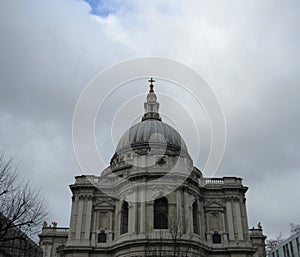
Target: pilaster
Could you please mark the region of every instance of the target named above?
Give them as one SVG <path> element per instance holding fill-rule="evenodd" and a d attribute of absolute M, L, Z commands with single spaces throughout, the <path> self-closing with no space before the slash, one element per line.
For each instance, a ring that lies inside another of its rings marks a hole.
<path fill-rule="evenodd" d="M 232 207 L 231 198 L 226 198 L 226 213 L 228 226 L 229 240 L 233 241 L 234 239 L 235 241 L 234 231 L 233 216 Z"/>
<path fill-rule="evenodd" d="M 146 208 L 145 195 L 145 191 L 143 188 L 140 192 L 140 232 L 141 234 L 145 233 L 145 228 Z"/>
<path fill-rule="evenodd" d="M 200 223 L 198 224 L 202 224 L 200 226 L 200 234 L 202 239 L 205 239 L 206 228 L 205 223 L 205 215 L 203 203 L 203 199 L 200 199 L 199 203 L 200 211 Z"/>
<path fill-rule="evenodd" d="M 75 238 L 76 240 L 80 240 L 81 236 L 82 220 L 83 214 L 84 198 L 83 196 L 79 196 L 78 211 L 77 220 L 76 229 L 76 233 Z"/>
<path fill-rule="evenodd" d="M 91 225 L 92 210 L 93 200 L 92 196 L 88 196 L 87 199 L 86 210 L 85 233 L 85 237 L 83 237 L 87 240 L 89 240 L 90 239 Z"/>
<path fill-rule="evenodd" d="M 186 227 L 186 233 L 190 233 L 191 231 L 190 226 L 191 222 L 190 215 L 189 200 L 189 196 L 187 192 L 185 190 L 184 195 L 184 211 L 185 223 L 184 223 Z"/>
<path fill-rule="evenodd" d="M 184 224 L 183 221 L 182 204 L 182 193 L 181 189 L 178 189 L 176 192 L 176 196 L 177 218 L 180 224 L 181 224 L 180 229 L 181 231 L 179 232 L 183 232 L 184 229 L 183 224 Z"/>
<path fill-rule="evenodd" d="M 243 239 L 242 221 L 241 216 L 240 203 L 238 199 L 235 199 L 234 203 L 235 219 L 237 230 L 238 236 L 238 240 L 242 241 Z"/>
<path fill-rule="evenodd" d="M 128 214 L 129 218 L 128 216 L 128 234 L 132 234 L 134 229 L 134 223 L 135 223 L 133 219 L 133 203 L 129 203 L 129 204 L 128 208 L 129 206 Z"/>
<path fill-rule="evenodd" d="M 74 233 L 77 231 L 74 229 L 73 222 L 74 224 L 75 215 L 75 211 L 77 202 L 77 198 L 74 196 L 72 196 L 72 202 L 70 220 L 69 226 L 70 230 L 69 228 L 69 233 L 68 237 L 70 241 L 71 240 L 73 239 L 72 237 L 72 233 Z M 77 224 L 77 219 L 76 222 Z"/>
<path fill-rule="evenodd" d="M 240 199 L 241 211 L 242 219 L 243 229 L 244 239 L 246 240 L 250 240 L 249 235 L 248 219 L 247 215 L 246 204 L 246 198 L 242 198 L 244 199 Z"/>
<path fill-rule="evenodd" d="M 115 237 L 118 238 L 120 234 L 120 201 L 116 201 L 115 206 Z"/>
<path fill-rule="evenodd" d="M 132 204 L 132 208 L 129 210 L 132 210 L 132 214 L 131 215 L 129 211 L 129 215 L 133 216 L 132 217 L 131 228 L 131 234 L 136 234 L 137 232 L 136 227 L 137 229 L 137 202 L 133 202 Z"/>

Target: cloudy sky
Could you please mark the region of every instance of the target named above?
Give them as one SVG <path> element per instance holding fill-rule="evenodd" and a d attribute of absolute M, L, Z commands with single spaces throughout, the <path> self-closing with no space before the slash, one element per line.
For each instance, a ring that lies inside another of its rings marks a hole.
<path fill-rule="evenodd" d="M 41 194 L 47 199 L 50 210 L 49 221 L 57 221 L 60 226 L 68 226 L 70 211 L 70 192 L 68 185 L 74 182 L 74 176 L 81 173 L 74 155 L 72 140 L 72 119 L 77 100 L 88 82 L 101 71 L 117 62 L 127 59 L 146 56 L 156 56 L 170 58 L 188 65 L 200 72 L 210 84 L 223 107 L 227 125 L 227 145 L 223 161 L 217 176 L 238 176 L 244 178 L 244 184 L 248 186 L 247 201 L 250 227 L 255 226 L 261 221 L 266 235 L 275 237 L 280 231 L 287 237 L 290 222 L 300 223 L 300 209 L 299 205 L 300 183 L 300 107 L 300 67 L 300 19 L 300 1 L 253 0 L 175 1 L 171 0 L 151 1 L 112 1 L 76 0 L 33 1 L 2 0 L 0 4 L 0 148 L 4 149 L 8 156 L 13 156 L 21 176 L 29 179 L 34 187 L 41 189 Z M 113 147 L 105 147 L 100 138 L 99 143 L 107 164 L 113 153 Z M 134 94 L 147 92 L 147 83 L 140 83 Z M 127 99 L 116 93 L 112 101 L 122 103 Z M 125 129 L 131 123 L 122 118 L 122 125 Z M 168 95 L 168 85 L 160 87 L 163 92 Z M 138 108 L 143 112 L 142 99 Z M 186 105 L 186 99 L 176 99 Z M 188 134 L 183 133 L 183 137 L 188 141 Z M 196 165 L 201 168 L 203 164 L 199 161 Z M 113 115 L 107 110 L 106 116 Z M 156 91 L 160 93 L 159 84 Z M 108 132 L 106 138 L 112 136 Z"/>

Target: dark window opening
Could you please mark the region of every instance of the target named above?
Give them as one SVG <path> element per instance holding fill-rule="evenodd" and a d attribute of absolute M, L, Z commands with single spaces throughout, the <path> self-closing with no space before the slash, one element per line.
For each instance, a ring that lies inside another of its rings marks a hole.
<path fill-rule="evenodd" d="M 221 235 L 220 234 L 215 232 L 212 236 L 212 240 L 214 244 L 221 244 Z"/>
<path fill-rule="evenodd" d="M 154 229 L 168 229 L 168 200 L 164 197 L 162 198 L 156 199 L 154 202 Z"/>
<path fill-rule="evenodd" d="M 199 234 L 199 223 L 198 210 L 198 206 L 196 202 L 194 202 L 192 207 L 193 215 L 193 231 L 195 234 Z"/>
<path fill-rule="evenodd" d="M 120 233 L 123 234 L 128 232 L 128 207 L 129 207 L 127 202 L 125 202 L 122 204 L 121 215 L 121 224 Z"/>
<path fill-rule="evenodd" d="M 107 239 L 107 236 L 105 232 L 103 231 L 101 231 L 98 235 L 98 243 L 106 243 Z"/>
<path fill-rule="evenodd" d="M 157 164 L 160 166 L 162 166 L 166 164 L 167 162 L 166 161 L 166 157 L 164 156 L 162 157 L 157 160 Z"/>

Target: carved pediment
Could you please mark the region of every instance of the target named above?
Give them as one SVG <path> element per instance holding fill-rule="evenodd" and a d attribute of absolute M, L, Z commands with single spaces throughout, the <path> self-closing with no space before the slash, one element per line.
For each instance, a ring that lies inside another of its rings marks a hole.
<path fill-rule="evenodd" d="M 109 200 L 104 199 L 100 199 L 96 201 L 95 205 L 95 209 L 100 209 L 109 210 L 113 209 L 115 205 L 114 206 L 114 202 Z"/>
<path fill-rule="evenodd" d="M 216 208 L 220 207 L 224 207 L 222 205 L 216 202 L 212 202 L 212 203 L 205 205 L 211 207 L 216 207 Z"/>
<path fill-rule="evenodd" d="M 218 210 L 223 210 L 225 208 L 224 203 L 222 199 L 218 200 L 206 200 L 204 206 L 205 209 Z"/>
<path fill-rule="evenodd" d="M 112 204 L 106 201 L 102 201 L 102 202 L 97 203 L 97 206 L 107 207 L 106 206 L 108 207 L 109 206 L 114 206 Z"/>

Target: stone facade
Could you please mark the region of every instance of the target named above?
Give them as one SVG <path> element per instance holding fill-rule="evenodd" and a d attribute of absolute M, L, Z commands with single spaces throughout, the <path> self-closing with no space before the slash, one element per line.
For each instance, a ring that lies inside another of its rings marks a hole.
<path fill-rule="evenodd" d="M 260 228 L 249 231 L 248 225 L 245 194 L 248 189 L 242 183 L 242 179 L 237 177 L 205 178 L 199 169 L 193 166 L 193 162 L 188 153 L 187 148 L 178 132 L 168 125 L 162 122 L 158 111 L 159 107 L 152 83 L 145 104 L 145 114 L 141 122 L 135 125 L 127 131 L 121 139 L 109 167 L 102 172 L 100 176 L 77 176 L 74 184 L 70 186 L 73 195 L 70 224 L 69 230 L 45 227 L 40 235 L 40 243 L 46 257 L 62 256 L 67 257 L 126 257 L 149 256 L 189 256 L 240 257 L 261 256 L 265 238 Z M 171 171 L 172 177 L 167 176 Z"/>
<path fill-rule="evenodd" d="M 62 252 L 62 250 L 66 245 L 67 239 L 68 241 L 69 228 L 58 228 L 56 223 L 52 223 L 52 227 L 51 225 L 49 226 L 45 223 L 42 229 L 42 233 L 39 235 L 40 239 L 40 247 L 42 248 L 43 252 L 43 257 L 54 257 L 61 256 Z"/>

